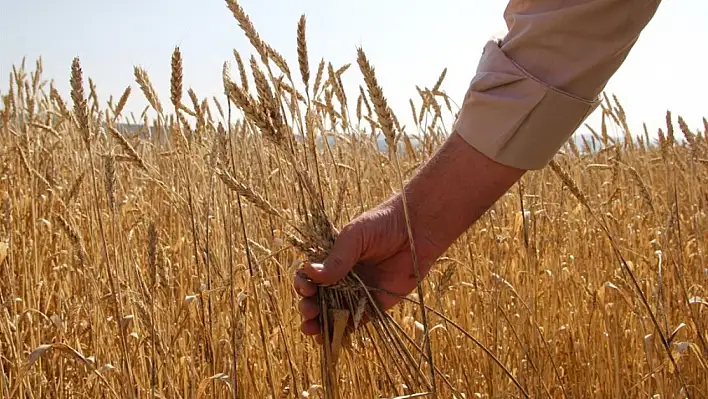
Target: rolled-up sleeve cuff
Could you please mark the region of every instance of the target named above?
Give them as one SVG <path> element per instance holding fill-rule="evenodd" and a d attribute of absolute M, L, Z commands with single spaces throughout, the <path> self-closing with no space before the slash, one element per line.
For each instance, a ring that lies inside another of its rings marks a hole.
<path fill-rule="evenodd" d="M 584 99 L 551 86 L 533 76 L 504 54 L 496 41 L 490 41 L 486 45 L 476 73 L 467 91 L 462 108 L 454 125 L 454 130 L 469 144 L 488 157 L 502 164 L 526 170 L 536 170 L 544 168 L 583 122 L 600 105 L 600 98 Z"/>

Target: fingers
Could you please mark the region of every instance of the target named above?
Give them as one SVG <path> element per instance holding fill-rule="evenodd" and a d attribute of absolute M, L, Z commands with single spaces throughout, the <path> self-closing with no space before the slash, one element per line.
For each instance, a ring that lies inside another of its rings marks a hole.
<path fill-rule="evenodd" d="M 303 334 L 312 336 L 313 335 L 319 335 L 320 333 L 320 326 L 317 320 L 318 319 L 310 319 L 312 320 L 307 320 L 303 322 L 301 326 L 301 330 Z"/>
<path fill-rule="evenodd" d="M 333 284 L 343 279 L 354 266 L 361 255 L 363 238 L 361 229 L 349 226 L 344 228 L 338 237 L 326 260 L 321 264 L 306 262 L 294 280 L 294 287 L 296 291 L 302 298 L 298 304 L 298 310 L 302 317 L 301 332 L 306 335 L 314 336 L 315 341 L 320 345 L 324 342 L 321 333 L 321 326 L 319 322 L 320 311 L 319 306 L 314 296 L 316 292 L 318 284 L 325 285 Z"/>
<path fill-rule="evenodd" d="M 297 273 L 294 279 L 294 283 L 293 284 L 296 291 L 300 296 L 305 297 L 309 297 L 313 296 L 316 292 L 316 286 L 310 281 L 301 273 Z"/>
<path fill-rule="evenodd" d="M 320 312 L 315 295 L 316 291 L 316 286 L 300 270 L 295 276 L 293 285 L 297 293 L 302 297 L 298 304 L 298 311 L 301 315 L 302 320 L 301 329 L 302 333 L 306 335 L 315 336 L 315 339 L 318 343 L 318 334 L 320 334 L 320 325 L 318 319 Z"/>
<path fill-rule="evenodd" d="M 324 340 L 321 334 L 321 326 L 317 317 L 319 314 L 319 308 L 309 299 L 302 299 L 299 305 L 300 311 L 303 315 L 308 314 L 308 316 L 314 314 L 313 318 L 305 319 L 301 325 L 301 332 L 305 335 L 312 336 L 317 344 L 322 345 Z"/>
<path fill-rule="evenodd" d="M 303 269 L 309 278 L 316 283 L 326 285 L 333 284 L 343 279 L 354 266 L 361 255 L 363 238 L 361 228 L 343 228 L 327 258 L 323 264 L 309 263 L 305 264 Z"/>
<path fill-rule="evenodd" d="M 320 311 L 319 307 L 316 302 L 314 298 L 304 298 L 299 301 L 298 309 L 301 314 L 303 319 L 307 321 L 308 320 L 314 319 L 319 315 Z"/>

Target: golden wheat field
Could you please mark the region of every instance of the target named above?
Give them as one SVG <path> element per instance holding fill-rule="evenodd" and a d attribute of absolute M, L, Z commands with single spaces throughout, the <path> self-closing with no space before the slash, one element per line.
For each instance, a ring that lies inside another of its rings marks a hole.
<path fill-rule="evenodd" d="M 441 88 L 445 72 L 431 85 L 420 85 L 410 110 L 390 110 L 375 77 L 375 63 L 360 49 L 350 64 L 336 66 L 307 53 L 305 17 L 297 23 L 298 59 L 289 63 L 257 33 L 246 13 L 234 0 L 225 4 L 251 43 L 252 54 L 236 52 L 223 68 L 224 95 L 203 99 L 182 80 L 183 61 L 179 48 L 174 51 L 171 77 L 151 76 L 136 66 L 134 87 L 107 99 L 98 97 L 99 87 L 77 57 L 60 79 L 71 80 L 71 95 L 63 97 L 43 75 L 41 59 L 31 70 L 23 62 L 10 73 L 10 92 L 3 96 L 0 125 L 0 395 L 5 398 L 509 398 L 648 398 L 708 398 L 708 156 L 707 123 L 694 129 L 670 111 L 656 141 L 646 132 L 630 131 L 618 98 L 606 96 L 602 106 L 602 123 L 581 140 L 569 142 L 546 169 L 528 173 L 441 256 L 418 290 L 386 314 L 379 314 L 364 285 L 353 275 L 339 285 L 317 288 L 334 334 L 323 346 L 301 333 L 293 276 L 301 261 L 322 261 L 341 227 L 398 190 L 450 135 L 447 122 L 459 109 Z M 123 109 L 129 96 L 143 96 L 147 105 L 143 115 L 125 115 Z M 340 79 L 344 73 L 362 75 L 359 91 L 345 92 Z M 150 79 L 170 79 L 171 98 L 158 98 Z M 410 112 L 417 125 L 402 129 L 395 114 Z M 365 311 L 372 320 L 341 335 L 351 316 L 357 324 Z"/>

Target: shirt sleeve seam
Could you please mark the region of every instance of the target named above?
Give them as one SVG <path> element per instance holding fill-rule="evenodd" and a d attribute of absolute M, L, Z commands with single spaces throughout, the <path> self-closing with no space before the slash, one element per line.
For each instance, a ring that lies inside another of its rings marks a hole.
<path fill-rule="evenodd" d="M 547 89 L 568 97 L 572 98 L 576 100 L 584 103 L 588 105 L 594 105 L 600 101 L 600 95 L 591 100 L 587 99 L 566 91 L 549 84 L 540 79 L 529 72 L 522 66 L 510 57 L 504 53 L 505 58 L 511 63 L 522 73 L 528 78 L 535 81 Z M 503 49 L 501 47 L 501 40 L 497 39 L 496 43 L 502 53 L 503 53 Z"/>

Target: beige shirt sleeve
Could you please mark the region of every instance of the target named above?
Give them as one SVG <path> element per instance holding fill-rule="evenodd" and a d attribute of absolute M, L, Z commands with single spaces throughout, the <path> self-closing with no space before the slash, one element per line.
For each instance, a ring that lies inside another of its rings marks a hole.
<path fill-rule="evenodd" d="M 599 106 L 601 94 L 608 81 L 621 65 L 636 42 L 641 32 L 653 17 L 661 0 L 510 0 L 504 13 L 509 32 L 501 41 L 488 41 L 485 47 L 476 74 L 467 91 L 463 105 L 453 129 L 472 146 L 497 162 L 522 169 L 533 170 L 545 167 L 581 124 Z"/>

